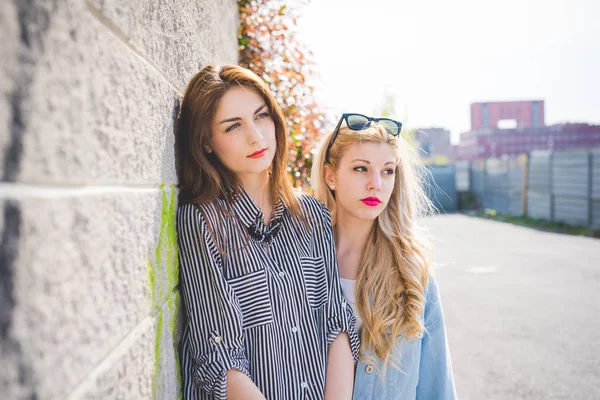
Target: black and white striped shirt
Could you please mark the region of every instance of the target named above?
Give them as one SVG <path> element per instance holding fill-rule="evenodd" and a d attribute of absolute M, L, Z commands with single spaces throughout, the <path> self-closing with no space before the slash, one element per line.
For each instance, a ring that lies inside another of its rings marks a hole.
<path fill-rule="evenodd" d="M 337 268 L 330 215 L 325 206 L 309 195 L 299 194 L 299 202 L 310 228 L 297 221 L 282 202 L 277 203 L 271 223 L 265 227 L 261 210 L 243 190 L 240 198 L 230 206 L 221 200 L 199 206 L 188 204 L 178 206 L 177 223 L 182 290 L 186 316 L 186 322 L 182 340 L 182 367 L 184 399 L 226 399 L 226 370 L 234 368 L 246 373 L 269 400 L 323 399 L 328 347 L 341 331 L 349 334 L 355 361 L 358 355 L 359 341 L 354 325 L 355 319 L 342 294 Z M 280 220 L 280 230 L 269 245 L 250 239 L 247 230 L 254 222 L 260 232 L 268 232 L 275 222 Z M 216 206 L 217 202 L 230 212 L 225 212 Z"/>

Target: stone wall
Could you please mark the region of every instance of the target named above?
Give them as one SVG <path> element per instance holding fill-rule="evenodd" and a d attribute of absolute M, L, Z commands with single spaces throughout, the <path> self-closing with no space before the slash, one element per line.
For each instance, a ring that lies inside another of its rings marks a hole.
<path fill-rule="evenodd" d="M 204 64 L 237 62 L 237 3 L 233 0 L 162 1 L 140 0 L 11 0 L 0 3 L 0 31 L 3 41 L 0 51 L 0 162 L 2 177 L 0 185 L 0 252 L 0 392 L 5 399 L 174 399 L 180 396 L 180 377 L 176 352 L 179 300 L 177 288 L 178 270 L 174 215 L 176 207 L 173 131 L 175 108 L 188 79 Z"/>

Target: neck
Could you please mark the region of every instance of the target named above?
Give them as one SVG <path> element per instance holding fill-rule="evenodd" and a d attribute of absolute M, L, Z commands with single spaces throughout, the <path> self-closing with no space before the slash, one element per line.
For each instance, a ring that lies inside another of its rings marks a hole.
<path fill-rule="evenodd" d="M 356 279 L 358 272 L 360 261 L 370 235 L 375 220 L 366 220 L 358 219 L 342 212 L 338 212 L 336 216 L 336 224 L 334 228 L 336 250 L 341 277 L 349 279 Z"/>
<path fill-rule="evenodd" d="M 262 202 L 266 191 L 269 191 L 269 177 L 268 170 L 260 173 L 252 174 L 238 175 L 242 183 L 242 186 L 246 192 L 254 200 L 258 203 Z"/>
<path fill-rule="evenodd" d="M 261 209 L 265 219 L 265 224 L 269 221 L 273 207 L 270 189 L 270 177 L 268 171 L 265 170 L 263 173 L 240 175 L 239 177 L 242 183 L 242 186 L 245 191 Z"/>

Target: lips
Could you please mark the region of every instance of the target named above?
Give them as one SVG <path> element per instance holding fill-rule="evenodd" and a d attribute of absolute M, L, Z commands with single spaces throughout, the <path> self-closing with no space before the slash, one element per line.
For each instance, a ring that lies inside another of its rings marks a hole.
<path fill-rule="evenodd" d="M 365 204 L 365 205 L 373 207 L 378 205 L 381 204 L 381 200 L 376 197 L 368 197 L 360 200 Z"/>
<path fill-rule="evenodd" d="M 259 158 L 265 155 L 267 148 L 263 148 L 255 152 L 248 156 L 246 157 L 251 158 Z"/>

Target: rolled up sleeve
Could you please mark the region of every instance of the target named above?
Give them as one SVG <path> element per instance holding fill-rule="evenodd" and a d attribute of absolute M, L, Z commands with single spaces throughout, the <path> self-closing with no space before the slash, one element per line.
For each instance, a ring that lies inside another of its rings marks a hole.
<path fill-rule="evenodd" d="M 342 331 L 348 334 L 353 355 L 355 364 L 358 359 L 360 347 L 360 341 L 356 330 L 355 323 L 356 319 L 352 309 L 348 304 L 343 294 L 339 278 L 339 274 L 333 238 L 332 222 L 330 214 L 326 207 L 322 205 L 323 228 L 322 228 L 323 256 L 328 279 L 329 295 L 327 309 L 327 321 L 326 334 L 328 347 Z"/>
<path fill-rule="evenodd" d="M 189 363 L 185 363 L 191 370 L 183 372 L 191 377 L 198 388 L 217 399 L 226 399 L 226 370 L 237 369 L 249 376 L 249 363 L 246 355 L 242 330 L 243 322 L 240 304 L 234 292 L 225 279 L 222 272 L 222 260 L 217 248 L 196 206 L 188 204 L 178 207 L 177 224 L 182 296 L 187 320 L 187 332 L 183 338 L 183 357 L 189 359 Z"/>

